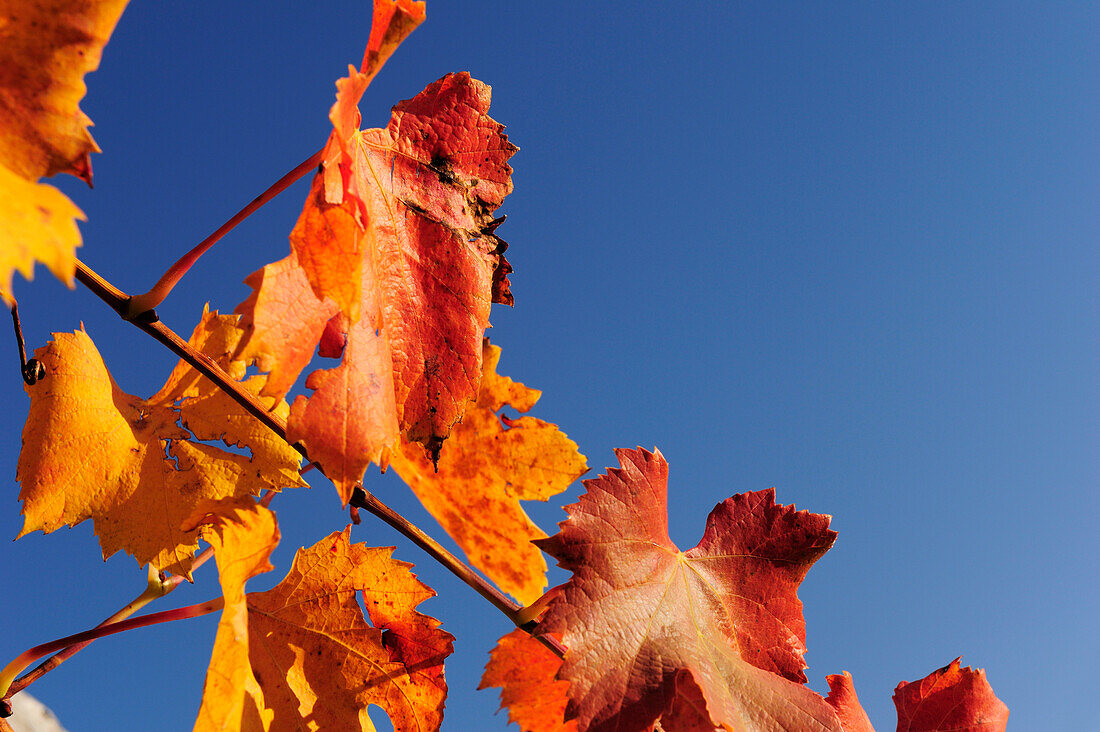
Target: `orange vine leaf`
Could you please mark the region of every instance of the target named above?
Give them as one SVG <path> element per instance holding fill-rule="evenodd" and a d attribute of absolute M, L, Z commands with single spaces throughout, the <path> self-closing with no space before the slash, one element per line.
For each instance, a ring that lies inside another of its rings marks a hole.
<path fill-rule="evenodd" d="M 87 129 L 92 122 L 77 106 L 87 90 L 82 77 L 98 68 L 102 52 L 128 0 L 38 0 L 29 3 L 16 0 L 4 0 L 0 5 L 0 25 L 3 41 L 0 45 L 0 116 L 0 129 L 4 129 L 3 164 L 28 181 L 65 172 L 91 183 L 90 153 L 100 151 Z"/>
<path fill-rule="evenodd" d="M 983 670 L 960 666 L 961 657 L 916 682 L 902 682 L 896 687 L 893 697 L 898 715 L 898 729 L 908 732 L 945 732 L 956 730 L 966 730 L 974 732 L 1002 732 L 1006 729 L 1009 712 L 1008 708 L 994 693 Z"/>
<path fill-rule="evenodd" d="M 542 393 L 495 373 L 502 349 L 484 342 L 480 391 L 477 400 L 469 405 L 461 422 L 453 429 L 436 468 L 418 445 L 404 441 L 389 462 L 477 568 L 525 605 L 538 600 L 546 586 L 546 564 L 539 549 L 530 542 L 547 536 L 527 516 L 520 504 L 520 500 L 546 500 L 562 491 L 588 468 L 575 443 L 554 425 L 529 416 L 511 420 L 496 413 L 508 404 L 519 412 L 528 412 Z"/>
<path fill-rule="evenodd" d="M 304 485 L 298 473 L 300 456 L 184 363 L 173 371 L 164 389 L 147 400 L 123 392 L 113 380 L 89 336 L 83 330 L 60 334 L 34 354 L 46 368 L 46 377 L 26 389 L 31 399 L 17 471 L 25 521 L 20 537 L 38 529 L 46 533 L 92 518 L 105 558 L 123 549 L 140 563 L 188 577 L 199 533 L 182 529 L 181 524 L 202 500 L 257 495 L 261 490 Z M 240 335 L 236 316 L 205 312 L 190 343 L 239 377 L 244 375 L 244 364 L 230 362 L 229 354 Z M 227 444 L 248 447 L 253 456 L 231 453 L 195 440 L 219 439 Z M 246 389 L 259 391 L 265 377 L 257 376 L 243 383 Z M 267 399 L 268 408 L 286 410 L 286 406 Z"/>
<path fill-rule="evenodd" d="M 236 358 L 246 362 L 255 362 L 258 368 L 269 373 L 261 394 L 284 398 L 313 356 L 314 350 L 328 321 L 340 311 L 331 299 L 321 300 L 316 297 L 304 272 L 298 264 L 297 256 L 292 252 L 288 257 L 268 265 L 248 276 L 245 281 L 253 290 L 250 296 L 235 309 L 242 315 L 241 326 L 247 334 L 240 344 Z"/>
<path fill-rule="evenodd" d="M 37 182 L 40 178 L 60 173 L 69 173 L 91 184 L 90 153 L 100 151 L 87 129 L 92 122 L 77 106 L 87 90 L 82 77 L 97 68 L 104 48 L 126 4 L 126 0 L 82 0 L 77 2 L 1 0 L 0 5 L 0 207 L 0 295 L 9 305 L 14 270 L 31 279 L 35 260 L 43 262 L 61 280 L 72 286 L 75 267 L 75 249 L 82 242 L 75 221 L 85 219 L 81 211 L 57 189 Z"/>
<path fill-rule="evenodd" d="M 523 630 L 516 629 L 501 638 L 491 653 L 479 686 L 479 690 L 494 687 L 501 688 L 501 708 L 509 710 L 509 720 L 519 726 L 523 732 L 577 732 L 576 720 L 564 721 L 567 699 L 568 682 L 556 679 L 562 660 Z"/>
<path fill-rule="evenodd" d="M 328 116 L 334 127 L 324 151 L 325 184 L 330 202 L 339 203 L 342 199 L 343 184 L 338 167 L 340 162 L 347 163 L 350 159 L 348 142 L 359 129 L 361 118 L 358 105 L 367 87 L 399 45 L 425 19 L 425 3 L 408 0 L 375 0 L 370 35 L 359 71 L 349 65 L 348 76 L 337 81 L 337 98 Z"/>
<path fill-rule="evenodd" d="M 224 604 L 204 685 L 202 701 L 195 727 L 196 732 L 220 732 L 224 730 L 253 731 L 270 729 L 273 714 L 264 704 L 262 691 L 251 669 L 249 658 L 248 612 L 244 585 L 249 578 L 274 569 L 267 559 L 279 542 L 280 535 L 274 513 L 247 497 L 217 501 L 202 501 L 184 524 L 190 529 L 202 523 L 201 535 L 214 549 L 224 600 Z"/>
<path fill-rule="evenodd" d="M 581 730 L 649 731 L 658 721 L 666 731 L 699 729 L 701 708 L 711 729 L 838 731 L 841 727 L 834 709 L 803 684 L 804 623 L 796 590 L 810 567 L 834 542 L 836 533 L 828 529 L 829 517 L 774 504 L 774 489 L 743 494 L 727 499 L 711 512 L 700 544 L 685 553 L 676 548 L 667 533 L 667 463 L 659 452 L 617 450 L 621 467 L 584 483 L 588 491 L 572 506 L 557 535 L 537 543 L 573 575 L 540 624 L 541 631 L 559 634 L 567 650 L 558 678 L 569 681 L 569 717 L 576 717 Z"/>
<path fill-rule="evenodd" d="M 416 611 L 416 606 L 435 594 L 409 571 L 410 565 L 391 558 L 392 548 L 373 548 L 349 542 L 350 526 L 307 549 L 299 549 L 289 574 L 272 590 L 247 595 L 250 666 L 263 691 L 264 704 L 274 712 L 272 729 L 372 729 L 367 713 L 367 705 L 376 704 L 386 711 L 397 732 L 429 732 L 439 729 L 447 690 L 442 664 L 452 650 L 453 636 L 439 628 L 439 622 Z M 360 593 L 370 621 L 365 620 L 356 595 Z"/>

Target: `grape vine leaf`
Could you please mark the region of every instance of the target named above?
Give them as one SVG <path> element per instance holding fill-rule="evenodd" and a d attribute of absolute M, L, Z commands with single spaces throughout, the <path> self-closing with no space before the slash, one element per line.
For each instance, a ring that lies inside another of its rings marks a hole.
<path fill-rule="evenodd" d="M 398 435 L 425 445 L 435 461 L 443 440 L 477 394 L 481 370 L 482 340 L 492 302 L 511 304 L 503 242 L 493 233 L 500 220 L 491 216 L 511 188 L 509 158 L 515 151 L 497 123 L 488 117 L 489 87 L 463 73 L 444 76 L 413 99 L 396 105 L 387 129 L 355 131 L 349 144 L 350 162 L 338 162 L 350 185 L 339 203 L 329 202 L 320 173 L 291 238 L 294 255 L 251 276 L 254 292 L 238 309 L 250 334 L 241 357 L 253 354 L 274 373 L 280 386 L 291 384 L 333 317 L 330 304 L 339 300 L 317 290 L 304 307 L 289 306 L 310 279 L 304 263 L 326 261 L 329 272 L 359 272 L 361 317 L 348 313 L 342 364 L 335 368 L 315 371 L 306 380 L 312 395 L 295 399 L 288 423 L 288 439 L 302 442 L 336 485 L 345 504 L 370 462 L 385 466 Z M 330 261 L 323 251 L 351 251 L 358 247 L 359 265 Z M 334 238 L 353 236 L 358 243 L 334 243 Z M 278 289 L 291 282 L 293 297 Z"/>
<path fill-rule="evenodd" d="M 856 694 L 852 677 L 845 671 L 840 674 L 830 675 L 826 677 L 830 690 L 826 698 L 827 702 L 836 710 L 844 732 L 874 732 L 872 725 Z"/>
<path fill-rule="evenodd" d="M 18 271 L 28 280 L 33 279 L 33 268 L 36 261 L 44 263 L 53 274 L 72 287 L 76 260 L 75 249 L 81 245 L 81 236 L 75 220 L 86 220 L 83 212 L 55 187 L 23 179 L 0 163 L 0 296 L 10 308 L 12 302 L 13 273 Z"/>
<path fill-rule="evenodd" d="M 509 720 L 519 726 L 523 732 L 577 732 L 576 720 L 564 721 L 567 702 L 568 682 L 555 678 L 562 660 L 525 631 L 516 629 L 502 637 L 492 651 L 479 685 L 478 690 L 494 687 L 501 688 L 501 708 L 509 709 Z"/>
<path fill-rule="evenodd" d="M 439 729 L 447 690 L 442 664 L 452 650 L 453 639 L 434 619 L 415 611 L 418 604 L 435 595 L 408 570 L 411 565 L 391 558 L 393 547 L 375 548 L 350 543 L 350 526 L 307 549 L 298 550 L 289 574 L 271 591 L 247 594 L 250 661 L 267 707 L 274 712 L 273 729 L 373 729 L 367 714 L 368 705 L 377 704 L 387 712 L 396 732 L 429 732 Z M 356 596 L 360 592 L 370 623 L 365 620 Z"/>
<path fill-rule="evenodd" d="M 978 732 L 1002 732 L 1006 729 L 1009 712 L 1008 708 L 994 693 L 983 671 L 960 666 L 961 657 L 916 682 L 900 682 L 896 688 L 893 697 L 898 715 L 898 730 L 909 732 L 945 732 L 959 730 Z"/>
<path fill-rule="evenodd" d="M 750 730 L 841 730 L 840 721 L 824 699 L 795 681 L 803 681 L 804 623 L 796 590 L 809 568 L 833 544 L 836 534 L 828 529 L 829 517 L 774 504 L 774 490 L 740 494 L 720 503 L 708 517 L 703 538 L 697 547 L 682 553 L 669 539 L 667 529 L 667 464 L 662 455 L 640 449 L 616 451 L 621 467 L 584 483 L 588 491 L 572 506 L 557 535 L 536 543 L 574 574 L 539 625 L 541 631 L 560 634 L 567 650 L 558 678 L 570 681 L 568 717 L 576 717 L 581 730 L 631 732 L 651 729 L 659 720 L 666 731 L 699 728 L 699 719 L 685 707 L 704 705 L 710 726 Z"/>
<path fill-rule="evenodd" d="M 77 106 L 87 90 L 82 77 L 98 67 L 102 52 L 126 4 L 126 0 L 82 0 L 78 2 L 43 0 L 32 3 L 0 0 L 0 243 L 0 295 L 10 306 L 13 271 L 32 279 L 34 261 L 41 261 L 60 279 L 72 287 L 76 259 L 74 250 L 82 243 L 75 219 L 85 219 L 81 211 L 56 188 L 36 182 L 42 177 L 66 172 L 91 183 L 90 153 L 100 151 L 87 129 L 92 122 Z"/>
<path fill-rule="evenodd" d="M 370 35 L 359 71 L 349 65 L 348 76 L 337 81 L 337 98 L 328 116 L 334 127 L 324 151 L 323 166 L 325 180 L 326 200 L 331 203 L 341 203 L 346 183 L 339 168 L 341 162 L 347 163 L 350 159 L 348 142 L 358 130 L 361 120 L 358 105 L 367 87 L 399 45 L 425 19 L 425 3 L 408 0 L 375 0 Z"/>
<path fill-rule="evenodd" d="M 259 369 L 268 373 L 268 379 L 261 393 L 268 396 L 284 398 L 310 360 L 327 324 L 340 310 L 331 299 L 321 300 L 316 297 L 304 272 L 298 264 L 296 255 L 292 252 L 288 257 L 268 265 L 248 276 L 244 283 L 252 288 L 250 296 L 235 309 L 242 316 L 241 325 L 247 334 L 240 344 L 236 357 L 242 361 L 255 362 Z"/>
<path fill-rule="evenodd" d="M 122 549 L 140 562 L 190 578 L 190 569 L 198 537 L 197 530 L 183 531 L 180 526 L 201 500 L 259 494 L 260 490 L 305 485 L 298 474 L 299 456 L 186 364 L 175 368 L 163 389 L 147 401 L 123 392 L 114 382 L 89 336 L 83 330 L 58 334 L 35 354 L 46 370 L 46 377 L 26 389 L 31 399 L 17 471 L 25 521 L 20 537 L 38 529 L 46 533 L 92 518 L 105 558 Z M 244 365 L 228 360 L 240 333 L 235 316 L 206 311 L 190 343 L 239 377 L 244 375 Z M 252 449 L 252 457 L 225 451 L 191 439 L 215 439 Z M 259 375 L 244 382 L 245 388 L 258 393 L 265 378 Z M 287 409 L 270 398 L 261 401 L 270 409 Z"/>
<path fill-rule="evenodd" d="M 204 685 L 202 701 L 194 729 L 198 732 L 221 732 L 225 730 L 256 731 L 269 729 L 274 713 L 265 707 L 262 691 L 250 667 L 248 648 L 248 612 L 244 586 L 248 579 L 275 568 L 267 560 L 281 538 L 274 513 L 246 496 L 222 501 L 203 500 L 183 525 L 190 529 L 202 524 L 201 535 L 214 549 L 224 600 L 224 604 Z"/>
<path fill-rule="evenodd" d="M 546 586 L 546 564 L 540 551 L 530 542 L 547 536 L 532 522 L 520 505 L 521 500 L 546 500 L 559 493 L 587 470 L 587 463 L 574 442 L 552 424 L 526 415 L 514 421 L 496 413 L 508 404 L 521 413 L 530 410 L 542 393 L 495 373 L 502 349 L 484 340 L 481 385 L 477 401 L 469 405 L 461 422 L 453 430 L 436 467 L 429 461 L 420 446 L 404 440 L 389 462 L 477 568 L 525 605 L 538 600 Z"/>

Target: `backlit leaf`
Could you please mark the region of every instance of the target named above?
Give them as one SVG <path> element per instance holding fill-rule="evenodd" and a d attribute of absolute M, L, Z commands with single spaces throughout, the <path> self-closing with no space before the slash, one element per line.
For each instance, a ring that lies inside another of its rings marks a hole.
<path fill-rule="evenodd" d="M 491 217 L 511 188 L 509 158 L 516 149 L 502 133 L 502 126 L 487 116 L 490 88 L 464 74 L 452 74 L 434 83 L 417 97 L 396 106 L 387 129 L 352 132 L 345 155 L 334 156 L 343 186 L 333 195 L 318 176 L 291 239 L 293 256 L 251 277 L 255 293 L 238 308 L 252 332 L 242 353 L 255 353 L 281 387 L 291 384 L 332 318 L 329 301 L 349 316 L 342 362 L 336 369 L 315 371 L 306 382 L 313 395 L 295 400 L 287 427 L 291 441 L 302 441 L 335 484 L 345 503 L 371 461 L 383 465 L 398 436 L 424 444 L 435 460 L 442 442 L 477 392 L 481 369 L 481 341 L 492 301 L 511 304 L 503 242 L 493 232 L 499 222 Z M 311 283 L 313 297 L 301 299 L 302 279 Z"/>
<path fill-rule="evenodd" d="M 165 389 L 147 401 L 125 393 L 115 384 L 90 338 L 82 331 L 61 334 L 35 354 L 45 367 L 47 376 L 27 388 L 31 401 L 17 472 L 25 522 L 20 537 L 38 529 L 46 533 L 92 518 L 105 558 L 122 549 L 141 563 L 188 577 L 198 534 L 180 527 L 201 501 L 257 494 L 265 488 L 304 485 L 297 472 L 298 456 L 231 401 L 213 393 L 215 389 L 187 366 L 175 369 Z M 216 360 L 225 361 L 224 345 L 239 338 L 235 317 L 206 312 L 191 342 Z M 253 458 L 189 440 L 194 436 L 249 447 Z M 245 387 L 259 391 L 263 376 L 245 381 Z M 179 422 L 195 424 L 193 435 Z"/>
<path fill-rule="evenodd" d="M 409 564 L 392 559 L 392 548 L 373 548 L 349 542 L 350 527 L 298 552 L 291 570 L 281 583 L 269 591 L 247 595 L 251 667 L 262 689 L 265 705 L 275 713 L 272 729 L 370 730 L 367 706 L 375 703 L 386 711 L 397 732 L 430 732 L 440 728 L 446 691 L 442 663 L 452 650 L 453 636 L 439 629 L 437 621 L 416 611 L 416 606 L 435 594 L 409 572 Z M 360 592 L 370 620 L 368 624 L 356 596 Z"/>
<path fill-rule="evenodd" d="M 77 107 L 86 92 L 83 75 L 98 68 L 102 52 L 128 0 L 3 0 L 0 4 L 0 132 L 0 162 L 25 179 L 32 181 L 59 173 L 69 173 L 91 183 L 91 169 L 89 153 L 100 151 L 87 129 L 92 121 Z"/>
<path fill-rule="evenodd" d="M 273 713 L 265 708 L 262 692 L 251 670 L 249 659 L 248 614 L 244 589 L 247 579 L 273 569 L 268 559 L 280 539 L 274 513 L 246 497 L 219 502 L 202 501 L 185 524 L 189 529 L 200 523 L 202 536 L 214 549 L 225 604 L 219 624 L 205 681 L 202 701 L 195 727 L 196 732 L 219 732 L 226 731 L 253 732 L 270 729 Z"/>
<path fill-rule="evenodd" d="M 567 698 L 568 683 L 555 677 L 563 661 L 523 630 L 516 629 L 501 638 L 492 652 L 478 688 L 500 687 L 501 691 L 501 709 L 507 708 L 510 721 L 518 725 L 523 732 L 577 732 L 576 720 L 564 721 Z"/>
<path fill-rule="evenodd" d="M 310 360 L 326 324 L 340 310 L 332 300 L 321 300 L 316 297 L 304 272 L 298 264 L 296 255 L 292 252 L 287 258 L 265 266 L 245 279 L 245 283 L 253 288 L 253 293 L 235 309 L 242 317 L 240 324 L 246 335 L 239 347 L 238 358 L 246 362 L 255 361 L 259 369 L 270 373 L 261 394 L 284 398 Z"/>
<path fill-rule="evenodd" d="M 826 677 L 830 690 L 825 700 L 836 710 L 844 732 L 875 732 L 857 697 L 851 675 L 846 671 L 838 675 L 830 675 Z"/>
<path fill-rule="evenodd" d="M 495 413 L 508 403 L 522 413 L 532 408 L 541 393 L 495 373 L 501 350 L 484 341 L 482 382 L 478 399 L 467 408 L 462 422 L 453 429 L 436 468 L 425 455 L 421 446 L 404 441 L 390 462 L 426 507 L 465 552 L 470 561 L 503 589 L 526 605 L 539 598 L 546 586 L 546 565 L 541 553 L 531 542 L 546 536 L 530 519 L 520 505 L 520 500 L 546 500 L 562 491 L 588 468 L 575 443 L 554 425 L 531 417 L 509 420 Z"/>
<path fill-rule="evenodd" d="M 0 295 L 10 306 L 14 272 L 19 271 L 26 279 L 32 279 L 34 262 L 43 262 L 55 276 L 72 286 L 76 260 L 75 249 L 81 245 L 81 236 L 75 220 L 84 220 L 85 216 L 67 197 L 54 187 L 29 181 L 15 174 L 0 163 Z"/>
<path fill-rule="evenodd" d="M 896 687 L 893 698 L 898 714 L 898 729 L 907 732 L 946 732 L 960 730 L 971 732 L 1002 732 L 1006 729 L 1009 711 L 1006 705 L 996 697 L 983 671 L 960 666 L 960 657 L 917 682 L 902 682 Z"/>
<path fill-rule="evenodd" d="M 11 305 L 12 273 L 17 270 L 30 280 L 35 260 L 43 262 L 60 279 L 72 287 L 75 265 L 75 249 L 82 242 L 75 221 L 85 219 L 80 210 L 55 188 L 36 182 L 42 177 L 67 172 L 91 183 L 90 153 L 99 151 L 87 128 L 92 122 L 77 106 L 87 90 L 82 77 L 98 67 L 102 51 L 126 5 L 126 0 L 0 0 L 0 296 Z"/>
<path fill-rule="evenodd" d="M 582 730 L 649 731 L 658 720 L 666 731 L 699 729 L 698 699 L 704 703 L 712 726 L 742 730 L 841 730 L 840 721 L 824 699 L 795 681 L 803 680 L 804 624 L 796 590 L 811 565 L 832 545 L 836 534 L 828 529 L 829 517 L 774 504 L 774 490 L 736 495 L 717 506 L 708 517 L 703 538 L 695 548 L 681 553 L 667 534 L 667 464 L 660 454 L 637 449 L 616 451 L 622 467 L 585 483 L 587 491 L 569 511 L 556 536 L 537 542 L 573 575 L 540 624 L 543 631 L 559 634 L 568 650 L 558 677 L 569 682 L 570 710 Z"/>

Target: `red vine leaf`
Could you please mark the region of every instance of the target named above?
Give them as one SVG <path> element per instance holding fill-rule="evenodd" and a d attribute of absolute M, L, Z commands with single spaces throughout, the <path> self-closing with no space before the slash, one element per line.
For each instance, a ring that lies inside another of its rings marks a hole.
<path fill-rule="evenodd" d="M 719 504 L 708 517 L 703 538 L 697 547 L 681 553 L 667 534 L 667 464 L 659 452 L 617 450 L 621 467 L 584 483 L 588 491 L 572 506 L 557 535 L 537 543 L 573 574 L 560 597 L 554 600 L 539 628 L 560 635 L 568 650 L 558 677 L 570 682 L 569 716 L 575 715 L 582 730 L 644 731 L 660 721 L 665 730 L 698 729 L 700 703 L 704 704 L 711 726 L 755 730 L 841 730 L 834 710 L 819 696 L 797 682 L 803 680 L 804 624 L 796 590 L 811 565 L 833 544 L 836 534 L 828 529 L 829 517 L 774 504 L 774 490 L 736 495 Z"/>
<path fill-rule="evenodd" d="M 295 400 L 287 427 L 291 440 L 301 440 L 336 485 L 345 503 L 371 461 L 384 466 L 398 435 L 425 445 L 435 461 L 442 443 L 478 391 L 481 368 L 481 341 L 492 301 L 511 304 L 503 242 L 493 232 L 499 222 L 491 216 L 511 189 L 509 158 L 516 149 L 502 132 L 503 127 L 487 116 L 490 88 L 466 74 L 452 74 L 434 83 L 418 96 L 395 106 L 388 128 L 353 132 L 346 145 L 348 154 L 333 157 L 342 180 L 335 202 L 318 175 L 291 239 L 294 255 L 252 277 L 254 294 L 239 307 L 252 333 L 241 355 L 254 354 L 281 387 L 291 384 L 332 318 L 331 301 L 349 317 L 342 362 L 336 369 L 313 372 L 306 383 L 315 394 Z M 311 283 L 312 297 L 300 299 L 304 281 Z"/>
<path fill-rule="evenodd" d="M 1006 705 L 996 697 L 983 671 L 960 666 L 961 657 L 916 682 L 902 682 L 896 687 L 893 698 L 898 712 L 898 732 L 944 732 L 962 730 L 973 732 L 1002 732 L 1006 729 L 1009 711 Z"/>

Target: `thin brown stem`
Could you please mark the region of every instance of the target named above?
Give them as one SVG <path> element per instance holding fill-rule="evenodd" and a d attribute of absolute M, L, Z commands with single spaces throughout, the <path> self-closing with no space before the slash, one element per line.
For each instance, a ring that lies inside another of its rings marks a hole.
<path fill-rule="evenodd" d="M 349 505 L 367 510 L 400 532 L 491 603 L 515 624 L 530 633 L 534 634 L 534 624 L 519 614 L 521 607 L 504 595 L 423 531 L 363 489 L 357 489 Z M 196 350 L 156 318 L 155 312 L 150 311 L 144 317 L 128 321 L 153 337 L 213 382 L 252 415 L 286 441 L 286 423 L 282 418 L 268 411 L 210 358 Z M 78 260 L 76 278 L 122 315 L 118 306 L 127 296 Z M 560 657 L 565 649 L 552 637 L 534 636 Z M 309 462 L 308 453 L 303 445 L 294 442 L 293 447 Z M 323 466 L 317 465 L 318 471 L 324 474 Z"/>
<path fill-rule="evenodd" d="M 195 349 L 177 334 L 157 319 L 155 311 L 146 311 L 143 317 L 129 321 L 162 344 L 209 379 L 238 403 L 250 414 L 274 431 L 282 439 L 286 440 L 286 423 L 281 417 L 268 411 L 253 395 L 248 392 L 209 357 Z M 127 295 L 116 288 L 81 261 L 77 260 L 76 279 L 118 312 L 125 318 Z M 294 445 L 299 452 L 305 455 L 304 448 Z"/>
<path fill-rule="evenodd" d="M 34 385 L 44 374 L 44 368 L 40 362 L 33 358 L 28 361 L 26 354 L 25 344 L 18 312 L 18 305 L 15 299 L 11 296 L 11 312 L 18 350 L 21 375 L 27 385 Z"/>
<path fill-rule="evenodd" d="M 365 510 L 382 520 L 410 540 L 502 612 L 515 625 L 533 634 L 534 625 L 522 615 L 523 608 L 499 591 L 430 536 L 361 487 L 356 487 L 348 505 Z M 565 650 L 554 638 L 534 636 L 560 657 Z"/>
<path fill-rule="evenodd" d="M 201 256 L 236 226 L 257 210 L 320 164 L 322 158 L 323 148 L 312 155 L 282 177 L 172 265 L 148 292 L 131 298 L 125 318 L 131 319 L 158 306 Z"/>
<path fill-rule="evenodd" d="M 461 580 L 470 586 L 509 618 L 514 624 L 519 625 L 518 614 L 521 608 L 509 598 L 503 594 L 427 534 L 368 492 L 361 488 L 356 488 L 349 503 L 353 506 L 366 510 L 391 526 L 442 564 Z"/>
<path fill-rule="evenodd" d="M 38 645 L 26 651 L 10 663 L 0 673 L 0 690 L 6 700 L 10 695 L 11 681 L 24 669 L 39 658 L 68 647 L 86 643 L 105 636 L 138 628 L 171 621 L 202 616 L 221 609 L 224 604 L 224 597 L 219 597 L 196 605 L 155 613 L 98 626 L 95 628 Z"/>

